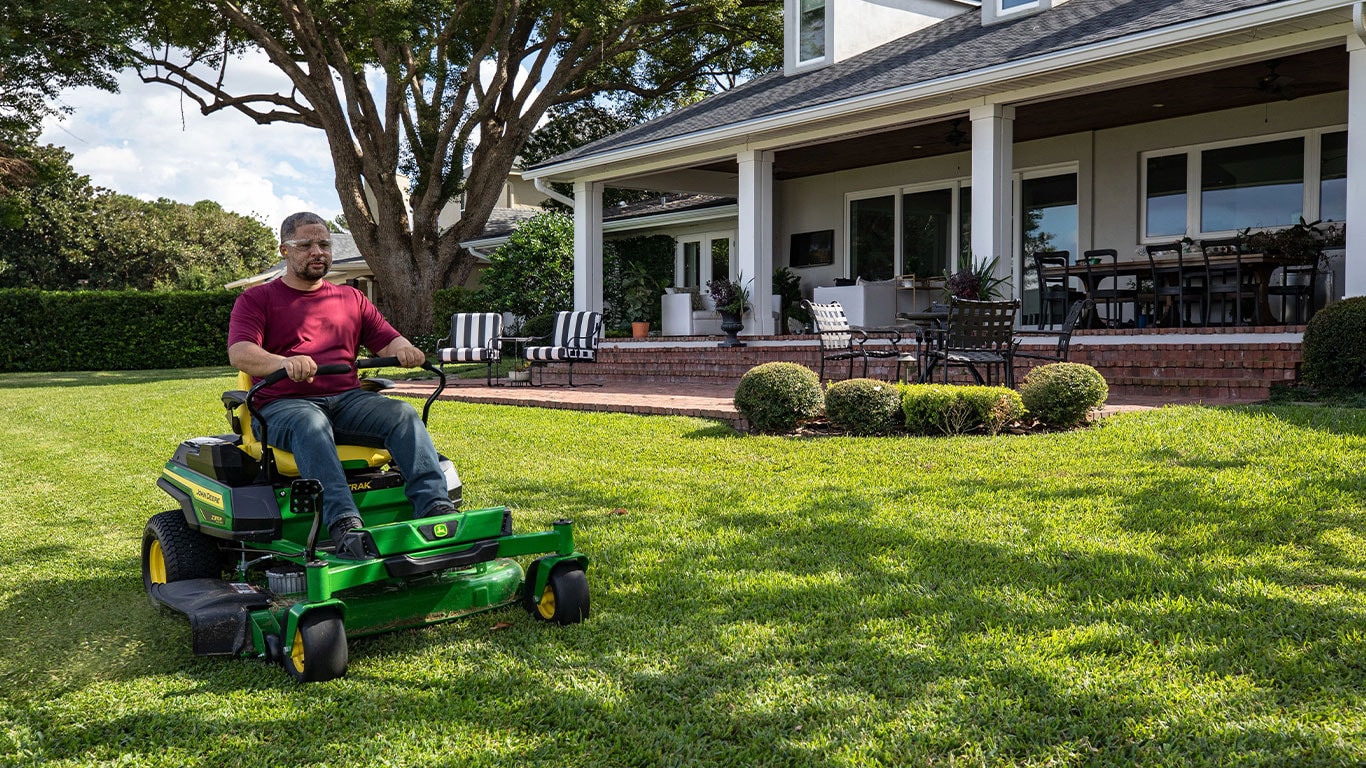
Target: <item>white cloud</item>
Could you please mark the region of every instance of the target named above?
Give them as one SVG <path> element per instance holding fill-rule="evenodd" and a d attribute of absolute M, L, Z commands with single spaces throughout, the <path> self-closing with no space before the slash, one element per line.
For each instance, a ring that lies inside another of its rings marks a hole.
<path fill-rule="evenodd" d="M 261 125 L 229 109 L 210 116 L 201 115 L 196 104 L 168 85 L 143 84 L 131 70 L 119 76 L 120 92 L 112 94 L 84 87 L 62 93 L 62 102 L 74 110 L 62 119 L 45 121 L 39 142 L 60 145 L 72 153 L 75 170 L 89 176 L 94 184 L 144 199 L 168 198 L 189 204 L 207 198 L 239 214 L 256 215 L 274 229 L 288 213 L 308 209 L 330 219 L 340 212 L 326 140 L 321 131 L 290 124 Z M 261 55 L 236 61 L 234 92 L 276 90 L 284 79 Z"/>

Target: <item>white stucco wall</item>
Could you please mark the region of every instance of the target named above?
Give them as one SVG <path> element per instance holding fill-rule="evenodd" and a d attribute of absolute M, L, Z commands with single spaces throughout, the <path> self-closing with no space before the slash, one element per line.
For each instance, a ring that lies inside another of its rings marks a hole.
<path fill-rule="evenodd" d="M 1140 154 L 1145 151 L 1238 139 L 1248 139 L 1285 132 L 1346 125 L 1346 94 L 1338 93 L 1190 117 L 1158 121 L 1102 131 L 1082 133 L 1017 144 L 1014 149 L 1014 166 L 1017 171 L 1074 164 L 1078 175 L 1079 211 L 1078 249 L 1115 248 L 1122 258 L 1133 258 L 1140 245 Z M 835 230 L 835 262 L 831 266 L 796 269 L 807 294 L 815 285 L 829 285 L 848 274 L 845 212 L 847 195 L 879 190 L 889 193 L 907 186 L 958 179 L 967 180 L 971 174 L 969 151 L 931 158 L 882 165 L 775 183 L 775 265 L 787 264 L 787 247 L 792 233 L 829 229 Z"/>
<path fill-rule="evenodd" d="M 833 16 L 833 37 L 835 60 L 842 60 L 971 9 L 964 4 L 947 0 L 829 0 Z"/>

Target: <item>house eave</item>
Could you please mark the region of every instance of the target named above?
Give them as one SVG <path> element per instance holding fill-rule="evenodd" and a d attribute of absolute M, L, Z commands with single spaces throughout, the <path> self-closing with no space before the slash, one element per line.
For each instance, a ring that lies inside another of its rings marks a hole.
<path fill-rule="evenodd" d="M 980 69 L 705 130 L 613 150 L 523 171 L 526 178 L 568 181 L 589 171 L 612 165 L 629 165 L 634 161 L 663 155 L 697 153 L 698 146 L 728 147 L 760 135 L 805 128 L 822 121 L 924 101 L 1061 70 L 1090 66 L 1172 45 L 1185 45 L 1229 34 L 1359 5 L 1341 0 L 1292 0 L 1285 2 L 1182 23 L 1115 39 L 986 67 Z M 712 156 L 693 158 L 694 162 L 720 159 L 714 148 Z M 1343 23 L 1343 35 L 1351 30 L 1350 22 Z"/>

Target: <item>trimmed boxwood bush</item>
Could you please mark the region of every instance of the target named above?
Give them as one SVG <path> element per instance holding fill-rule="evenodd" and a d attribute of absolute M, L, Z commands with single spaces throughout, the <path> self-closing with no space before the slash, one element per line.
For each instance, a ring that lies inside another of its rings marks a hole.
<path fill-rule="evenodd" d="M 1108 396 L 1108 386 L 1099 372 L 1091 366 L 1077 363 L 1051 363 L 1034 368 L 1026 376 L 1019 388 L 1024 405 L 1035 418 L 1047 425 L 1057 427 L 1072 427 L 1084 422 L 1090 412 L 1103 406 Z"/>
<path fill-rule="evenodd" d="M 866 378 L 856 378 L 830 384 L 824 395 L 826 416 L 831 423 L 856 435 L 868 435 L 885 434 L 901 424 L 901 395 L 897 385 Z"/>
<path fill-rule="evenodd" d="M 734 399 L 737 408 L 748 420 L 753 431 L 769 433 L 792 432 L 801 421 L 812 418 L 819 414 L 823 405 L 823 395 L 817 374 L 805 366 L 788 362 L 771 362 L 756 366 L 745 373 L 738 384 Z"/>
<path fill-rule="evenodd" d="M 1303 335 L 1302 348 L 1303 359 L 1301 373 L 1304 382 L 1312 387 L 1325 389 L 1366 387 L 1366 296 L 1358 296 L 1335 302 L 1318 311 L 1310 320 Z"/>
<path fill-rule="evenodd" d="M 963 434 L 980 428 L 995 435 L 1004 427 L 1019 420 L 1025 414 L 1025 408 L 1018 392 L 1005 387 L 991 386 L 965 386 L 934 384 L 919 384 L 903 387 L 902 410 L 908 430 L 920 434 Z"/>

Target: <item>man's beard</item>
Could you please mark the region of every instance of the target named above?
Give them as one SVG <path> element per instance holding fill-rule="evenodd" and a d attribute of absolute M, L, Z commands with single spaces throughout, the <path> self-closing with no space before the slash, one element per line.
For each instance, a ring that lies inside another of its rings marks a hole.
<path fill-rule="evenodd" d="M 308 281 L 316 281 L 322 279 L 326 274 L 330 266 L 325 262 L 315 264 L 311 261 L 305 263 L 294 271 L 295 276 Z"/>

